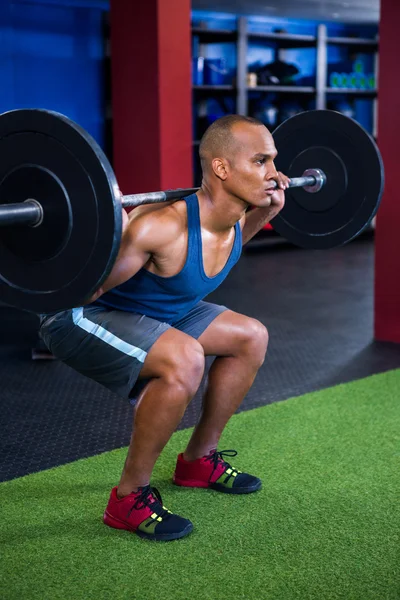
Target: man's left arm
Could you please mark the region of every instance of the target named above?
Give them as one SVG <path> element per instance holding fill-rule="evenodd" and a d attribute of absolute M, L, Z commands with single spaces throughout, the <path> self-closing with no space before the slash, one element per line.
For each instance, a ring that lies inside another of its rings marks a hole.
<path fill-rule="evenodd" d="M 278 182 L 278 188 L 271 197 L 271 202 L 269 206 L 265 207 L 254 208 L 246 213 L 242 233 L 242 245 L 244 245 L 283 209 L 285 201 L 285 189 L 287 189 L 290 179 L 278 171 L 277 184 Z"/>

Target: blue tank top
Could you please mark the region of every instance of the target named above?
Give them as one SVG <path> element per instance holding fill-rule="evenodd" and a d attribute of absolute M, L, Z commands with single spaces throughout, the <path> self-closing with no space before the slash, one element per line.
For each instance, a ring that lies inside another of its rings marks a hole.
<path fill-rule="evenodd" d="M 170 324 L 176 322 L 186 314 L 201 300 L 219 286 L 239 259 L 242 248 L 242 237 L 239 222 L 235 226 L 235 239 L 230 255 L 224 268 L 214 277 L 208 277 L 205 272 L 203 264 L 201 231 L 199 205 L 197 195 L 193 194 L 184 199 L 187 206 L 188 238 L 187 258 L 184 266 L 178 274 L 170 277 L 162 277 L 152 273 L 144 268 L 126 282 L 104 294 L 94 303 L 125 311 L 139 313 Z"/>

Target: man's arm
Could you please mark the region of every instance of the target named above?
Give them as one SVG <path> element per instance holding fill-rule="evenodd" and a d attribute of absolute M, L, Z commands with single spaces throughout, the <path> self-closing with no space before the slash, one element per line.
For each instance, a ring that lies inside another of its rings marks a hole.
<path fill-rule="evenodd" d="M 111 272 L 103 284 L 86 302 L 86 304 L 93 302 L 106 292 L 115 287 L 123 283 L 139 271 L 149 259 L 150 253 L 143 250 L 139 244 L 134 245 L 135 227 L 131 224 L 128 216 L 124 209 L 122 209 L 123 215 L 123 224 L 120 248 L 115 262 Z"/>
<path fill-rule="evenodd" d="M 277 180 L 279 186 L 272 196 L 270 205 L 266 207 L 254 208 L 246 213 L 244 224 L 242 231 L 242 245 L 244 245 L 283 209 L 285 201 L 284 191 L 288 186 L 289 178 L 279 172 Z"/>
<path fill-rule="evenodd" d="M 179 225 L 171 215 L 166 215 L 166 209 L 150 211 L 136 209 L 130 217 L 123 210 L 123 230 L 119 252 L 111 272 L 100 288 L 87 300 L 85 304 L 93 302 L 106 292 L 124 283 L 136 274 L 150 259 L 153 253 L 157 252 L 163 245 L 168 243 L 177 236 L 177 229 Z"/>

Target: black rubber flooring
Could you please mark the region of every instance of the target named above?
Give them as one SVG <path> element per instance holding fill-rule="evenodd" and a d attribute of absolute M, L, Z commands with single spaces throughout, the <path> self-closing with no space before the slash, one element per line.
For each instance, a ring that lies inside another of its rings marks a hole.
<path fill-rule="evenodd" d="M 261 320 L 269 329 L 270 343 L 268 356 L 241 408 L 246 410 L 340 383 L 364 377 L 374 373 L 400 367 L 400 345 L 373 342 L 373 239 L 366 237 L 342 248 L 326 251 L 305 251 L 282 243 L 272 244 L 261 239 L 254 240 L 226 281 L 209 299 Z M 2 306 L 0 310 L 0 409 L 2 434 L 0 440 L 0 481 L 13 478 L 126 445 L 130 436 L 132 407 L 95 383 L 86 379 L 58 361 L 31 361 L 31 348 L 36 340 L 37 321 L 35 316 Z M 201 397 L 199 392 L 186 412 L 180 428 L 192 426 L 199 416 Z"/>

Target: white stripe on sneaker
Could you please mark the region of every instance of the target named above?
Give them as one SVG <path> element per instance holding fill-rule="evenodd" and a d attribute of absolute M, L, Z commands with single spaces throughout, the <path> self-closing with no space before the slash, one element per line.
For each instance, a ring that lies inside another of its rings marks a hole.
<path fill-rule="evenodd" d="M 91 321 L 83 316 L 83 307 L 72 309 L 72 315 L 74 324 L 108 344 L 127 355 L 132 356 L 144 364 L 147 354 L 147 352 L 122 340 L 101 326 Z"/>

